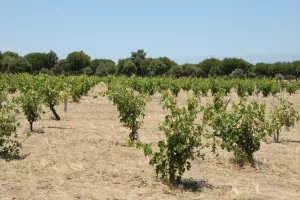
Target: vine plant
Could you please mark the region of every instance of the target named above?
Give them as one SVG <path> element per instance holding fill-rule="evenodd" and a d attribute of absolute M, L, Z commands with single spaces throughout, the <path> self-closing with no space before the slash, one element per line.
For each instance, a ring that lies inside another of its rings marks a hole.
<path fill-rule="evenodd" d="M 212 105 L 210 104 L 203 108 L 204 112 L 204 119 L 213 129 L 213 137 L 217 137 L 221 139 L 221 148 L 230 151 L 234 152 L 235 159 L 240 166 L 244 165 L 246 161 L 249 161 L 252 166 L 255 166 L 254 160 L 253 153 L 259 150 L 260 146 L 260 140 L 268 134 L 270 133 L 270 127 L 265 115 L 265 104 L 259 104 L 256 102 L 252 102 L 248 104 L 245 98 L 241 98 L 238 104 L 233 103 L 231 112 L 227 110 L 222 95 L 219 94 L 214 97 L 214 102 Z"/>
<path fill-rule="evenodd" d="M 274 138 L 274 142 L 277 143 L 279 142 L 279 137 L 281 130 L 282 132 L 282 127 L 287 127 L 287 128 L 295 126 L 295 123 L 300 120 L 300 116 L 296 110 L 294 108 L 292 103 L 287 101 L 288 100 L 280 99 L 280 106 L 276 106 L 271 113 L 272 126 L 271 127 L 271 133 L 273 133 Z"/>
<path fill-rule="evenodd" d="M 113 104 L 117 106 L 117 109 L 119 113 L 119 117 L 121 122 L 127 127 L 130 128 L 131 132 L 130 131 L 129 137 L 131 141 L 137 141 L 138 139 L 138 130 L 141 126 L 143 121 L 141 120 L 143 119 L 145 115 L 144 113 L 146 104 L 150 99 L 146 94 L 142 93 L 138 93 L 136 94 L 133 90 L 123 86 L 122 86 L 118 84 L 114 85 L 110 85 L 109 89 L 103 95 L 107 95 L 109 99 L 113 102 Z"/>
<path fill-rule="evenodd" d="M 158 144 L 159 151 L 152 154 L 152 150 L 149 151 L 150 146 L 144 146 L 144 150 L 146 155 L 151 151 L 152 158 L 149 163 L 155 166 L 157 175 L 161 173 L 161 178 L 166 181 L 168 180 L 171 185 L 174 185 L 180 182 L 183 173 L 191 168 L 190 160 L 194 160 L 195 157 L 199 157 L 204 158 L 204 154 L 200 150 L 205 147 L 202 140 L 203 125 L 194 123 L 200 110 L 198 104 L 197 98 L 194 97 L 189 99 L 187 103 L 187 107 L 180 108 L 176 105 L 177 103 L 175 97 L 166 92 L 162 96 L 164 103 L 164 108 L 170 111 L 170 114 L 165 117 L 165 121 L 159 127 L 160 131 L 164 132 L 165 136 L 164 140 L 159 141 Z"/>

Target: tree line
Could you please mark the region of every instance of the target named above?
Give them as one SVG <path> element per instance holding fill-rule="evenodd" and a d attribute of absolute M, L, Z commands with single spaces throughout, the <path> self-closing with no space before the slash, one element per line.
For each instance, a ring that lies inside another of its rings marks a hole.
<path fill-rule="evenodd" d="M 167 57 L 162 57 L 156 58 L 146 57 L 146 52 L 142 49 L 132 53 L 130 57 L 124 59 L 120 59 L 117 63 L 109 59 L 91 59 L 91 57 L 82 51 L 76 51 L 69 53 L 65 59 L 59 59 L 57 55 L 53 50 L 47 53 L 39 52 L 35 52 L 20 56 L 18 53 L 9 51 L 3 52 L 0 51 L 0 69 L 2 73 L 29 73 L 35 75 L 41 73 L 52 75 L 77 75 L 81 74 L 101 76 L 106 76 L 112 74 L 129 76 L 134 75 L 143 77 L 166 76 L 177 78 L 182 77 L 211 77 L 238 78 L 273 77 L 280 79 L 294 79 L 300 76 L 300 60 L 292 62 L 258 63 L 255 65 L 240 58 L 225 58 L 222 60 L 215 58 L 206 59 L 197 64 L 187 63 L 180 65 Z"/>

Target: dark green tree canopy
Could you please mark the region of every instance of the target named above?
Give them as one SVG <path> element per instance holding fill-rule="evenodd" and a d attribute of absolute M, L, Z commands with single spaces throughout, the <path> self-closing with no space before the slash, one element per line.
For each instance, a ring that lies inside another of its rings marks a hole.
<path fill-rule="evenodd" d="M 48 57 L 46 53 L 34 52 L 32 53 L 30 53 L 24 56 L 28 62 L 32 65 L 32 70 L 33 72 L 37 72 L 41 70 L 43 68 L 49 68 L 47 67 L 48 61 Z"/>
<path fill-rule="evenodd" d="M 117 68 L 118 68 L 117 74 L 122 75 L 130 76 L 134 74 L 136 74 L 137 70 L 137 68 L 133 61 L 130 59 L 122 59 L 120 60 L 119 60 Z"/>
<path fill-rule="evenodd" d="M 82 69 L 82 73 L 86 75 L 93 75 L 94 73 L 91 67 L 86 67 Z"/>
<path fill-rule="evenodd" d="M 3 59 L 2 63 L 2 67 L 1 71 L 7 73 L 17 73 L 30 72 L 31 70 L 31 65 L 24 57 L 20 57 L 16 58 L 15 57 L 5 56 Z"/>
<path fill-rule="evenodd" d="M 246 78 L 246 74 L 245 74 L 244 70 L 240 69 L 236 69 L 228 76 L 231 78 Z"/>
<path fill-rule="evenodd" d="M 10 51 L 0 52 L 0 68 L 1 72 L 7 73 L 28 72 L 34 75 L 40 72 L 42 68 L 48 69 L 55 75 L 70 75 L 83 73 L 91 75 L 106 76 L 110 74 L 123 75 L 129 76 L 133 74 L 143 77 L 158 76 L 185 77 L 189 76 L 200 77 L 216 77 L 220 76 L 224 78 L 236 77 L 236 76 L 249 78 L 264 77 L 274 77 L 278 74 L 282 74 L 285 79 L 300 77 L 300 61 L 267 63 L 258 63 L 254 65 L 240 58 L 225 58 L 222 60 L 215 58 L 206 59 L 197 64 L 189 63 L 178 64 L 166 56 L 156 58 L 146 57 L 147 53 L 142 49 L 132 52 L 130 57 L 124 59 L 120 59 L 117 64 L 112 60 L 103 58 L 101 59 L 92 59 L 82 51 L 75 51 L 70 53 L 66 59 L 58 60 L 57 54 L 52 50 L 47 53 L 39 52 L 30 53 L 22 57 L 18 53 Z M 240 73 L 242 69 L 243 73 Z"/>
<path fill-rule="evenodd" d="M 3 58 L 7 56 L 15 58 L 18 58 L 19 56 L 19 54 L 14 52 L 8 51 L 4 52 L 3 51 L 2 56 Z"/>
<path fill-rule="evenodd" d="M 50 69 L 51 68 L 56 65 L 58 61 L 58 57 L 56 53 L 55 52 L 51 50 L 48 54 L 47 52 L 47 63 L 46 68 Z"/>
<path fill-rule="evenodd" d="M 89 67 L 93 70 L 93 74 L 95 74 L 100 64 L 101 66 L 99 67 L 104 67 L 106 71 L 108 70 L 111 72 L 109 73 L 107 74 L 111 74 L 115 73 L 116 69 L 115 62 L 109 59 L 95 59 L 91 61 Z M 112 73 L 112 71 L 113 71 L 115 72 Z M 98 71 L 99 73 L 99 70 Z"/>
<path fill-rule="evenodd" d="M 77 74 L 84 68 L 88 66 L 89 66 L 91 58 L 86 54 L 82 51 L 75 51 L 69 54 L 68 55 L 66 59 L 69 64 L 69 68 L 72 73 Z"/>
<path fill-rule="evenodd" d="M 227 75 L 231 74 L 234 70 L 239 69 L 241 69 L 245 71 L 249 71 L 254 66 L 242 59 L 236 58 L 224 58 L 222 62 L 223 66 L 223 70 L 225 75 Z"/>
<path fill-rule="evenodd" d="M 220 59 L 214 58 L 209 58 L 211 59 L 206 59 L 198 64 L 198 67 L 203 71 L 206 76 L 211 75 L 215 73 L 215 71 L 220 72 L 222 73 L 223 69 L 223 66 L 222 61 L 218 60 Z M 211 68 L 214 68 L 212 71 Z"/>
<path fill-rule="evenodd" d="M 181 66 L 175 66 L 173 67 L 169 70 L 167 74 L 172 77 L 177 78 L 184 76 L 182 75 L 184 74 Z"/>
<path fill-rule="evenodd" d="M 137 75 L 142 76 L 141 63 L 142 61 L 146 59 L 146 53 L 143 49 L 139 49 L 137 52 L 133 52 L 132 51 L 131 56 L 130 58 L 135 65 L 137 69 Z"/>
<path fill-rule="evenodd" d="M 198 70 L 197 66 L 193 64 L 187 64 L 189 63 L 185 64 L 181 66 L 183 71 L 183 75 L 186 76 L 192 76 L 196 77 L 197 76 L 197 72 Z"/>
<path fill-rule="evenodd" d="M 100 63 L 97 68 L 95 74 L 95 75 L 100 76 L 106 76 L 110 74 L 115 74 L 116 72 L 116 66 L 113 64 L 109 62 L 105 64 L 104 62 L 100 62 Z"/>
<path fill-rule="evenodd" d="M 171 68 L 178 65 L 177 63 L 167 57 L 159 57 L 158 60 L 162 61 L 166 66 L 167 64 L 168 69 L 172 69 Z"/>

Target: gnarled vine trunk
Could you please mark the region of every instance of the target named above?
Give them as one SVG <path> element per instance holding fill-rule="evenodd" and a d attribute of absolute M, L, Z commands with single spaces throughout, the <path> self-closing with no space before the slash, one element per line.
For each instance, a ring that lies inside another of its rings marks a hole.
<path fill-rule="evenodd" d="M 54 108 L 54 105 L 50 105 L 50 109 L 54 115 L 56 120 L 60 120 L 60 116 L 59 116 Z"/>

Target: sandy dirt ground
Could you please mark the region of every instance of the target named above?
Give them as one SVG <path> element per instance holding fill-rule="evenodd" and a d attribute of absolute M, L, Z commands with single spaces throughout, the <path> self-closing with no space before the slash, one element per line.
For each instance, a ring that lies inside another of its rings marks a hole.
<path fill-rule="evenodd" d="M 176 199 L 180 200 L 191 199 L 239 199 L 243 200 L 258 199 L 286 199 L 293 200 L 300 199 L 300 125 L 281 135 L 282 142 L 276 145 L 269 137 L 267 143 L 262 142 L 261 149 L 254 155 L 258 165 L 255 169 L 248 166 L 240 169 L 231 162 L 232 154 L 224 151 L 217 157 L 208 152 L 204 161 L 200 159 L 193 161 L 191 170 L 183 175 L 186 182 L 185 187 L 173 190 L 158 180 L 153 167 L 148 164 L 150 158 L 145 157 L 142 151 L 128 146 L 126 141 L 129 131 L 119 122 L 116 108 L 107 98 L 99 96 L 94 100 L 92 96 L 95 92 L 101 90 L 102 86 L 97 85 L 89 95 L 82 98 L 79 103 L 68 102 L 68 112 L 64 114 L 63 105 L 57 106 L 57 110 L 61 117 L 61 121 L 54 121 L 48 109 L 44 109 L 46 112 L 38 122 L 34 124 L 34 129 L 45 131 L 41 134 L 33 133 L 23 144 L 22 155 L 25 159 L 8 162 L 0 160 L 0 200 L 21 199 L 39 200 L 44 199 L 54 200 L 67 199 L 108 199 L 112 200 L 131 199 L 158 199 L 170 200 Z M 158 141 L 163 138 L 163 134 L 158 130 L 158 123 L 162 121 L 166 113 L 155 96 L 147 105 L 146 114 L 143 127 L 139 131 L 141 140 L 155 146 Z M 22 139 L 28 131 L 28 125 L 24 116 L 20 115 L 21 126 L 18 131 Z M 300 93 L 289 98 L 295 105 L 300 112 Z M 184 104 L 187 97 L 186 91 L 179 94 L 179 104 Z M 202 104 L 211 101 L 211 97 L 202 100 Z M 236 95 L 233 91 L 229 96 L 236 100 Z M 263 99 L 269 103 L 273 102 L 272 98 Z"/>

